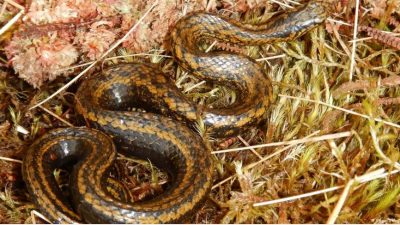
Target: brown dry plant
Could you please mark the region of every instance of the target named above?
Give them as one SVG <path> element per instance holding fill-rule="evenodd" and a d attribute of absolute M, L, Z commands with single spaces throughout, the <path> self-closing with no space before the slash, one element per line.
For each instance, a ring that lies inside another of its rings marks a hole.
<path fill-rule="evenodd" d="M 400 223 L 398 162 L 400 157 L 399 127 L 400 119 L 400 90 L 398 86 L 400 70 L 399 50 L 381 37 L 388 31 L 397 36 L 400 11 L 399 1 L 365 0 L 341 0 L 331 2 L 330 17 L 326 24 L 291 42 L 277 43 L 256 47 L 252 46 L 234 47 L 212 42 L 203 47 L 210 50 L 225 49 L 250 55 L 262 65 L 267 76 L 273 81 L 274 103 L 269 109 L 267 121 L 261 126 L 239 136 L 223 140 L 207 139 L 214 152 L 213 157 L 216 166 L 213 189 L 207 202 L 196 214 L 191 222 L 206 223 Z M 20 161 L 27 146 L 50 128 L 83 125 L 74 111 L 74 92 L 78 84 L 68 84 L 71 78 L 59 77 L 58 74 L 77 74 L 83 70 L 88 76 L 106 66 L 123 62 L 146 61 L 158 64 L 187 96 L 199 104 L 218 106 L 230 105 L 235 99 L 235 93 L 228 88 L 203 82 L 192 76 L 189 72 L 177 67 L 163 43 L 165 34 L 178 18 L 193 10 L 209 10 L 250 23 L 256 23 L 308 2 L 293 0 L 259 1 L 247 0 L 161 1 L 126 42 L 108 55 L 104 55 L 134 24 L 146 11 L 154 1 L 111 1 L 116 4 L 108 8 L 93 0 L 83 11 L 72 4 L 77 1 L 57 1 L 51 6 L 33 0 L 24 16 L 30 20 L 10 27 L 7 37 L 2 38 L 0 80 L 0 219 L 2 223 L 44 222 L 34 208 L 24 187 L 20 172 Z M 158 194 L 169 178 L 147 161 L 120 157 L 112 176 L 131 188 L 137 200 Z M 55 11 L 48 21 L 41 19 L 38 12 L 63 6 L 67 2 L 72 2 L 68 12 L 82 16 L 85 20 L 77 21 Z M 39 75 L 30 79 L 42 88 L 36 89 L 19 79 L 14 73 L 15 67 L 18 72 L 33 69 L 48 75 L 44 78 Z M 20 11 L 8 5 L 5 19 L 0 21 L 3 25 Z M 30 37 L 13 36 L 23 29 L 30 29 L 40 27 Z M 23 58 L 20 64 L 11 69 L 8 60 L 17 57 Z M 56 175 L 61 182 L 65 182 L 69 174 L 57 170 Z M 373 28 L 378 36 L 370 32 L 353 32 L 356 26 L 367 31 Z M 49 99 L 39 107 L 29 109 L 44 99 Z M 36 40 L 36 44 L 20 40 Z M 40 64 L 32 63 L 40 56 Z M 357 7 L 359 18 L 354 20 Z M 64 61 L 53 63 L 61 57 Z M 104 60 L 97 63 L 99 56 Z M 44 82 L 51 77 L 54 81 Z M 203 129 L 199 122 L 199 132 Z M 115 17 L 114 10 L 120 13 Z M 6 50 L 9 58 L 5 58 Z"/>

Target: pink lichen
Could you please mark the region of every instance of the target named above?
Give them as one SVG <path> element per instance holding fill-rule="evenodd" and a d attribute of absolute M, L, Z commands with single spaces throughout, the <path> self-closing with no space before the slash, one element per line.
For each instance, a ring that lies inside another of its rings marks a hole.
<path fill-rule="evenodd" d="M 52 80 L 59 75 L 66 75 L 64 68 L 76 63 L 83 63 L 88 60 L 95 60 L 102 56 L 114 42 L 123 36 L 143 15 L 156 0 L 145 0 L 141 1 L 133 0 L 32 0 L 26 8 L 28 12 L 24 15 L 23 24 L 13 37 L 6 48 L 6 54 L 16 73 L 35 87 L 39 87 L 48 80 Z M 222 1 L 222 4 L 217 1 L 197 0 L 185 1 L 171 0 L 160 1 L 151 12 L 147 15 L 128 39 L 121 45 L 131 52 L 147 52 L 154 48 L 165 48 L 163 44 L 170 28 L 179 18 L 192 11 L 207 10 L 216 11 L 218 7 L 225 7 L 238 10 L 246 10 L 255 6 L 259 2 L 255 0 L 241 0 L 234 4 L 235 1 L 227 0 Z"/>
<path fill-rule="evenodd" d="M 81 47 L 81 52 L 85 54 L 90 60 L 94 60 L 98 58 L 109 48 L 112 43 L 116 40 L 117 34 L 109 29 L 112 25 L 112 23 L 105 21 L 100 21 L 93 24 L 88 32 L 84 33 L 80 33 L 75 39 L 80 43 Z"/>
<path fill-rule="evenodd" d="M 14 42 L 7 47 L 6 51 L 10 53 L 16 50 L 19 52 L 12 57 L 11 62 L 14 68 L 15 72 L 19 74 L 19 76 L 35 87 L 39 87 L 47 80 L 52 80 L 62 73 L 59 70 L 76 62 L 78 58 L 79 54 L 76 48 L 70 43 L 59 39 L 51 40 L 42 40 L 37 40 L 36 46 L 34 43 L 25 42 L 24 44 Z"/>

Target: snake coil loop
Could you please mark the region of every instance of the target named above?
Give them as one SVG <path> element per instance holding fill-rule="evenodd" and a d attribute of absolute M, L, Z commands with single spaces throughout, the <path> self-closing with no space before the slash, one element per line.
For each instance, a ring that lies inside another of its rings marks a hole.
<path fill-rule="evenodd" d="M 230 19 L 207 13 L 192 13 L 179 20 L 171 32 L 171 51 L 178 64 L 200 78 L 225 85 L 235 90 L 239 96 L 237 102 L 226 108 L 198 110 L 158 68 L 148 64 L 122 64 L 111 67 L 83 82 L 76 95 L 76 110 L 97 130 L 85 128 L 69 128 L 52 130 L 34 142 L 28 150 L 23 162 L 23 176 L 33 200 L 42 213 L 53 222 L 60 223 L 86 222 L 95 223 L 163 223 L 180 222 L 198 208 L 207 196 L 211 188 L 213 167 L 209 150 L 200 136 L 186 126 L 201 117 L 213 137 L 228 137 L 255 126 L 264 120 L 272 98 L 272 85 L 260 66 L 252 59 L 246 56 L 223 51 L 204 53 L 198 49 L 198 43 L 204 40 L 214 40 L 242 45 L 257 45 L 279 41 L 292 40 L 324 21 L 326 14 L 322 3 L 311 2 L 307 5 L 296 11 L 278 16 L 268 23 L 255 26 L 245 25 Z M 115 146 L 123 153 L 145 159 L 149 159 L 152 163 L 168 172 L 170 176 L 170 185 L 164 193 L 150 200 L 136 203 L 127 203 L 110 195 L 104 186 L 109 169 L 116 156 Z M 72 193 L 72 201 L 68 202 L 63 196 L 52 173 L 54 169 L 70 163 L 75 163 L 71 178 L 70 188 Z M 147 112 L 133 112 L 128 109 L 139 106 L 143 107 Z"/>

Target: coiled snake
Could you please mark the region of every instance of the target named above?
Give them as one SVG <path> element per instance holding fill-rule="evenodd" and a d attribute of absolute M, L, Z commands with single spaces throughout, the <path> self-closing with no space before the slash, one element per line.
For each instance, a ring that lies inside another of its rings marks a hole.
<path fill-rule="evenodd" d="M 272 86 L 262 69 L 254 60 L 246 56 L 224 51 L 206 53 L 198 49 L 198 42 L 205 40 L 213 40 L 241 45 L 259 45 L 272 42 L 292 40 L 324 21 L 326 15 L 324 7 L 319 2 L 311 2 L 304 7 L 297 10 L 277 17 L 268 23 L 255 26 L 244 25 L 237 21 L 207 13 L 192 13 L 179 20 L 171 32 L 171 52 L 179 65 L 201 79 L 219 83 L 237 91 L 238 97 L 235 103 L 226 108 L 200 110 L 180 92 L 176 86 L 155 66 L 148 64 L 122 64 L 111 67 L 83 82 L 76 94 L 76 109 L 96 129 L 80 128 L 54 129 L 34 142 L 28 150 L 23 162 L 23 176 L 33 200 L 42 213 L 53 222 L 62 223 L 82 222 L 99 223 L 168 223 L 181 221 L 198 208 L 205 199 L 211 188 L 213 170 L 210 153 L 201 137 L 187 126 L 202 118 L 210 134 L 215 137 L 226 137 L 234 135 L 258 124 L 264 119 L 271 100 Z M 150 200 L 131 204 L 110 195 L 105 188 L 108 171 L 116 156 L 115 146 L 126 154 L 149 160 L 158 167 L 167 171 L 170 176 L 169 187 L 160 195 Z M 54 169 L 70 163 L 75 163 L 71 178 L 70 188 L 73 197 L 71 202 L 65 200 L 52 174 Z M 130 108 L 139 106 L 145 109 L 146 113 L 129 111 Z"/>

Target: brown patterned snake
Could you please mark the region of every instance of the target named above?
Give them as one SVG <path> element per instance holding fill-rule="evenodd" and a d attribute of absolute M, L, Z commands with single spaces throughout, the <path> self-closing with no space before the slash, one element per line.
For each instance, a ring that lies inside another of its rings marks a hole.
<path fill-rule="evenodd" d="M 293 40 L 325 20 L 326 14 L 321 3 L 312 2 L 297 10 L 277 17 L 265 24 L 251 26 L 213 14 L 205 13 L 192 13 L 178 21 L 171 33 L 172 53 L 179 65 L 201 79 L 222 84 L 236 90 L 239 99 L 233 104 L 226 108 L 198 110 L 158 68 L 148 64 L 123 64 L 114 66 L 83 82 L 76 95 L 77 101 L 77 110 L 95 128 L 102 131 L 84 128 L 55 129 L 34 142 L 27 153 L 23 163 L 23 176 L 33 200 L 42 213 L 53 222 L 60 223 L 82 222 L 99 223 L 164 223 L 179 222 L 191 215 L 204 201 L 211 189 L 213 168 L 209 151 L 201 137 L 186 126 L 201 117 L 213 137 L 229 137 L 257 125 L 264 119 L 271 100 L 272 91 L 271 82 L 257 63 L 249 57 L 224 51 L 206 53 L 199 50 L 198 43 L 204 40 L 213 40 L 241 45 L 259 45 L 272 42 Z M 169 172 L 169 185 L 161 195 L 143 202 L 129 203 L 106 191 L 108 171 L 116 156 L 114 143 L 122 153 L 150 160 L 154 165 Z M 73 199 L 68 202 L 62 195 L 52 173 L 54 169 L 70 163 L 75 163 L 70 186 Z M 128 109 L 138 106 L 143 107 L 147 112 L 133 112 Z"/>

